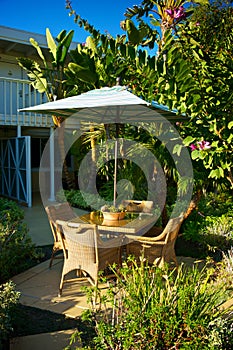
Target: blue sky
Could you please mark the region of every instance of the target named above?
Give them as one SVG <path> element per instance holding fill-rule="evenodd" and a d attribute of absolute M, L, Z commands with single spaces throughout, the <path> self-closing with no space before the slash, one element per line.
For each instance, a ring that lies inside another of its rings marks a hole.
<path fill-rule="evenodd" d="M 53 36 L 56 36 L 62 29 L 69 30 L 73 29 L 75 32 L 74 40 L 78 42 L 84 42 L 86 37 L 88 34 L 76 24 L 74 22 L 73 17 L 69 17 L 69 12 L 65 7 L 65 0 L 42 0 L 38 1 L 34 0 L 0 0 L 0 25 L 28 31 L 36 33 L 45 34 L 45 28 L 49 28 Z M 140 4 L 141 0 L 122 0 L 118 1 L 104 0 L 73 0 L 72 3 L 74 9 L 82 18 L 86 19 L 104 34 L 106 30 L 112 35 L 121 34 L 123 33 L 120 28 L 120 21 L 124 19 L 124 13 L 127 7 L 131 7 L 135 4 Z"/>

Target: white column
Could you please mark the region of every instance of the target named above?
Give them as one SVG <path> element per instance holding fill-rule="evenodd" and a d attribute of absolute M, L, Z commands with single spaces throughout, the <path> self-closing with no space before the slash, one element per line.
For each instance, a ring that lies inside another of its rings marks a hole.
<path fill-rule="evenodd" d="M 31 137 L 29 136 L 25 136 L 26 156 L 27 160 L 26 163 L 27 185 L 27 197 L 28 207 L 32 207 L 32 188 L 31 171 Z"/>
<path fill-rule="evenodd" d="M 55 174 L 54 157 L 54 130 L 52 126 L 50 129 L 50 196 L 49 201 L 55 201 Z"/>
<path fill-rule="evenodd" d="M 17 137 L 21 137 L 21 126 L 19 125 L 17 125 Z"/>

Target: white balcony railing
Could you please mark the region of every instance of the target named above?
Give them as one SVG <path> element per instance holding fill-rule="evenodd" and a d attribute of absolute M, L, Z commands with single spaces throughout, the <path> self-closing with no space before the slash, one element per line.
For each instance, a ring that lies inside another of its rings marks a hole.
<path fill-rule="evenodd" d="M 18 112 L 18 108 L 19 109 L 47 102 L 46 95 L 40 93 L 34 89 L 30 83 L 30 81 L 17 79 L 13 79 L 4 77 L 0 77 L 0 125 L 10 125 L 14 126 L 18 125 L 23 126 L 46 127 L 53 126 L 53 122 L 51 116 L 44 115 L 32 113 L 26 113 Z"/>

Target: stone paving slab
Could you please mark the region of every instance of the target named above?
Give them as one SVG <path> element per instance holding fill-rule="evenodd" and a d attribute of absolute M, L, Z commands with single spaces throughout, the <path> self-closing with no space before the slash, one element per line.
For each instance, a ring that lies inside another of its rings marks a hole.
<path fill-rule="evenodd" d="M 63 262 L 61 260 L 54 263 L 51 269 L 49 269 L 49 261 L 44 262 L 12 278 L 13 281 L 16 285 L 16 289 L 21 293 L 20 302 L 24 305 L 45 309 L 54 312 L 64 314 L 68 316 L 77 317 L 81 315 L 82 311 L 88 307 L 85 295 L 81 288 L 84 285 L 88 286 L 89 284 L 87 281 L 83 282 L 69 282 L 64 284 L 62 297 L 58 297 L 59 286 Z"/>
<path fill-rule="evenodd" d="M 64 283 L 62 294 L 59 298 L 58 294 L 59 286 L 61 276 L 63 261 L 58 259 L 53 265 L 51 269 L 49 267 L 49 261 L 46 261 L 12 278 L 12 280 L 16 285 L 16 289 L 21 293 L 20 298 L 20 303 L 24 305 L 38 308 L 66 315 L 66 316 L 75 318 L 80 316 L 84 310 L 88 308 L 87 298 L 83 289 L 84 286 L 90 286 L 89 282 L 86 279 L 76 280 Z M 70 273 L 68 277 L 72 278 L 76 277 L 74 273 Z M 102 283 L 101 288 L 104 290 L 108 286 Z"/>
<path fill-rule="evenodd" d="M 40 349 L 47 350 L 61 350 L 65 348 L 69 344 L 69 340 L 71 336 L 75 330 L 71 328 L 71 330 L 62 331 L 50 333 L 45 333 L 41 334 L 22 337 L 13 338 L 10 343 L 10 350 L 42 350 Z M 73 344 L 72 348 L 82 348 L 81 344 L 77 340 L 77 342 Z"/>

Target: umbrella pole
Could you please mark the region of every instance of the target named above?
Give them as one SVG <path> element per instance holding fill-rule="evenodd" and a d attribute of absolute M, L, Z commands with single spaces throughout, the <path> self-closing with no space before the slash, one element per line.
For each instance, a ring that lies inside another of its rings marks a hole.
<path fill-rule="evenodd" d="M 118 143 L 116 138 L 115 143 L 115 155 L 114 170 L 114 196 L 113 205 L 116 206 L 116 193 L 117 177 L 117 159 L 118 147 Z"/>

